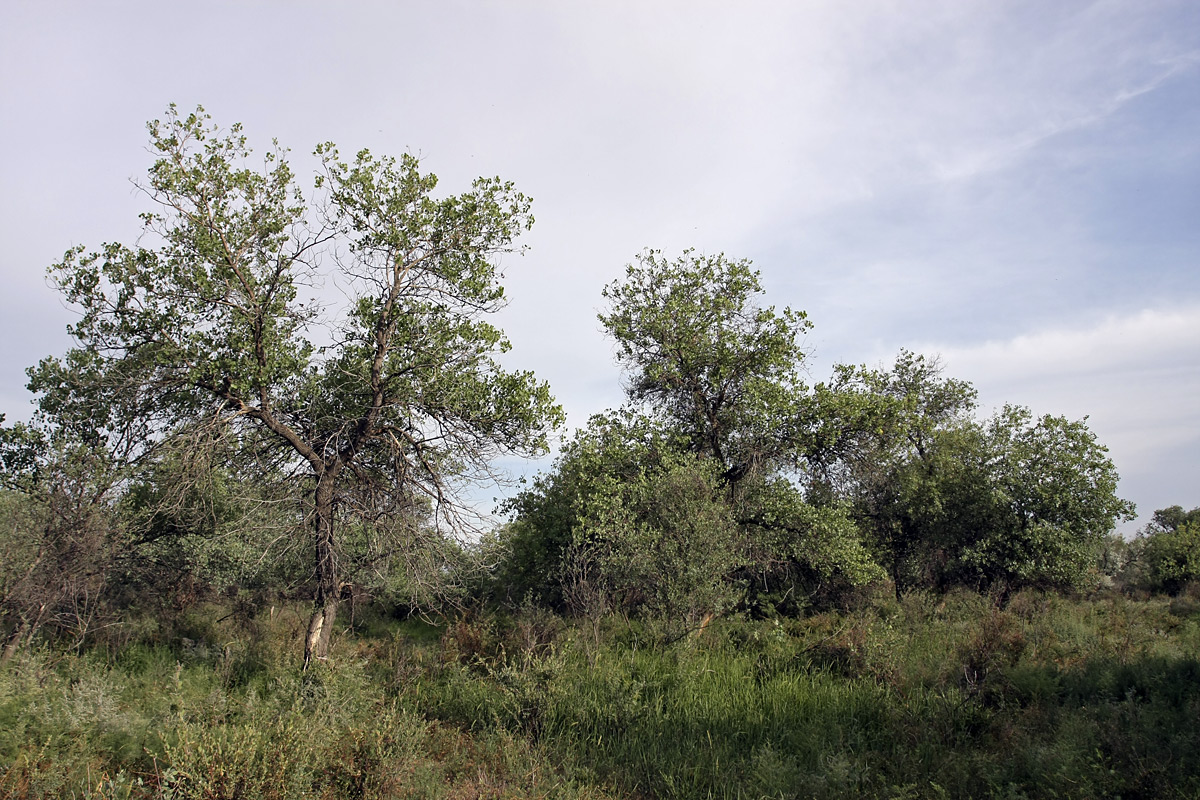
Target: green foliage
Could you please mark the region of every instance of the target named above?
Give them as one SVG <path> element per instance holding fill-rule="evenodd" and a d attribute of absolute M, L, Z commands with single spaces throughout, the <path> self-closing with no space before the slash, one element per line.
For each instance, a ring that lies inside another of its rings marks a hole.
<path fill-rule="evenodd" d="M 1084 420 L 1074 421 L 1048 415 L 1035 420 L 1027 409 L 1007 405 L 987 424 L 985 441 L 990 465 L 990 486 L 993 511 L 990 526 L 979 531 L 975 539 L 964 543 L 960 562 L 983 583 L 1000 587 L 1005 593 L 1018 586 L 1038 586 L 1048 588 L 1082 587 L 1094 579 L 1091 568 L 1104 536 L 1111 532 L 1117 520 L 1133 518 L 1133 504 L 1116 497 L 1117 473 L 1105 447 L 1099 444 Z"/>
<path fill-rule="evenodd" d="M 431 197 L 437 178 L 419 173 L 416 159 L 378 159 L 363 150 L 351 166 L 341 162 L 332 144 L 317 148 L 325 169 L 316 182 L 327 192 L 310 212 L 278 147 L 266 154 L 263 173 L 247 167 L 252 154 L 238 125 L 223 134 L 200 112 L 181 118 L 172 107 L 167 121 L 150 123 L 152 145 L 159 155 L 144 189 L 159 209 L 143 215 L 151 248 L 110 244 L 96 254 L 73 248 L 50 272 L 67 299 L 83 312 L 71 331 L 81 345 L 64 360 L 47 359 L 31 372 L 31 389 L 42 394 L 41 410 L 53 423 L 89 425 L 93 434 L 108 439 L 138 435 L 149 445 L 162 438 L 164 421 L 189 422 L 216 410 L 225 422 L 265 432 L 311 462 L 322 449 L 382 470 L 380 460 L 400 455 L 414 482 L 448 457 L 473 463 L 481 447 L 543 448 L 546 425 L 559 417 L 544 387 L 526 373 L 503 373 L 489 355 L 508 346 L 499 331 L 479 318 L 503 302 L 494 257 L 512 250 L 511 240 L 531 224 L 528 199 L 497 179 L 480 179 L 469 193 L 441 200 Z M 334 329 L 337 347 L 317 351 L 305 337 L 323 318 L 300 289 L 317 278 L 315 257 L 324 248 L 355 299 Z M 433 422 L 444 423 L 444 436 L 424 439 L 414 432 Z M 474 449 L 461 440 L 469 432 L 480 440 Z M 447 439 L 462 451 L 432 442 Z"/>
<path fill-rule="evenodd" d="M 1115 588 L 1126 589 L 1143 583 L 1141 577 L 1144 570 L 1142 555 L 1142 541 L 1127 539 L 1118 533 L 1110 533 L 1103 538 L 1096 557 L 1096 568 L 1099 574 L 1101 588 Z"/>
<path fill-rule="evenodd" d="M 73 247 L 49 273 L 80 317 L 70 330 L 78 345 L 62 358 L 47 358 L 29 372 L 44 427 L 109 454 L 115 463 L 137 465 L 182 442 L 232 450 L 247 480 L 255 468 L 268 484 L 290 483 L 291 494 L 311 497 L 309 542 L 315 552 L 316 615 L 307 648 L 321 655 L 327 647 L 343 582 L 341 528 L 351 523 L 407 537 L 417 530 L 439 538 L 469 525 L 469 507 L 458 498 L 462 483 L 485 474 L 497 455 L 542 452 L 563 415 L 545 386 L 530 373 L 504 370 L 495 357 L 510 347 L 502 332 L 485 320 L 505 302 L 496 261 L 532 223 L 529 199 L 498 178 L 480 178 L 462 195 L 435 198 L 436 177 L 421 173 L 416 158 L 378 158 L 363 150 L 348 164 L 330 143 L 316 148 L 322 166 L 312 200 L 305 199 L 278 144 L 256 162 L 239 125 L 222 132 L 201 109 L 183 117 L 172 105 L 165 120 L 150 123 L 151 146 L 157 157 L 142 188 L 153 204 L 136 247 L 110 243 L 93 252 Z M 150 528 L 200 522 L 191 511 L 218 500 L 220 486 L 201 484 L 164 516 L 145 506 L 177 491 L 152 486 L 133 502 Z M 332 271 L 349 301 L 343 309 L 323 310 L 311 288 L 323 278 L 317 267 Z M 431 510 L 438 527 L 408 525 L 415 509 Z"/>
<path fill-rule="evenodd" d="M 757 306 L 760 285 L 748 262 L 686 252 L 673 261 L 650 249 L 604 292 L 612 307 L 599 317 L 618 345 L 618 358 L 628 373 L 632 409 L 596 417 L 563 451 L 550 474 L 540 478 L 507 507 L 516 516 L 503 535 L 510 552 L 501 582 L 538 599 L 575 608 L 636 610 L 691 621 L 748 600 L 748 590 L 757 606 L 781 601 L 800 606 L 800 597 L 822 583 L 860 584 L 880 577 L 843 508 L 810 506 L 790 479 L 798 458 L 797 418 L 805 402 L 800 338 L 809 326 L 803 313 Z"/>
<path fill-rule="evenodd" d="M 1142 542 L 1142 557 L 1147 568 L 1149 588 L 1175 594 L 1179 592 L 1191 581 L 1200 581 L 1200 509 L 1194 509 L 1186 514 L 1171 514 L 1174 509 L 1182 510 L 1178 506 L 1156 512 L 1154 521 L 1159 527 L 1152 527 Z"/>
<path fill-rule="evenodd" d="M 1156 510 L 1152 517 L 1152 521 L 1146 525 L 1141 533 L 1146 536 L 1151 536 L 1156 533 L 1176 530 L 1188 524 L 1200 521 L 1200 506 L 1189 511 L 1185 511 L 1179 504 L 1166 508 Z"/>
<path fill-rule="evenodd" d="M 587 427 L 576 432 L 573 439 L 564 444 L 551 472 L 536 477 L 531 486 L 506 503 L 505 509 L 516 517 L 500 533 L 503 562 L 499 574 L 499 584 L 507 593 L 507 598 L 518 602 L 528 597 L 561 609 L 563 604 L 562 585 L 565 553 L 576 540 L 576 531 L 589 512 L 589 505 L 607 488 L 637 481 L 651 473 L 681 448 L 668 429 L 643 416 L 629 412 L 612 412 L 592 417 Z"/>
<path fill-rule="evenodd" d="M 3 613 L 5 638 L 22 635 L 20 629 L 22 618 L 28 619 L 34 612 L 35 591 L 34 587 L 44 554 L 38 532 L 46 527 L 47 508 L 21 493 L 9 490 L 0 490 L 0 609 Z"/>
<path fill-rule="evenodd" d="M 1188 796 L 1200 787 L 1200 777 L 1188 754 L 1198 741 L 1193 727 L 1181 722 L 1198 707 L 1194 626 L 1160 628 L 1169 619 L 1161 603 L 1128 607 L 1117 601 L 1078 604 L 1031 592 L 1018 594 L 1006 612 L 976 594 L 959 591 L 939 600 L 917 593 L 850 614 L 821 614 L 800 620 L 756 622 L 732 619 L 713 624 L 701 637 L 668 647 L 647 647 L 645 637 L 612 619 L 598 643 L 567 638 L 546 654 L 526 660 L 501 647 L 468 669 L 448 669 L 426 700 L 428 713 L 483 734 L 499 729 L 536 739 L 555 763 L 635 796 L 728 797 L 755 795 L 815 797 L 1047 797 Z"/>
<path fill-rule="evenodd" d="M 625 280 L 612 283 L 603 292 L 613 307 L 598 317 L 617 344 L 617 358 L 629 375 L 628 395 L 685 437 L 692 452 L 715 459 L 722 467 L 725 479 L 733 483 L 750 472 L 774 467 L 790 445 L 780 436 L 805 387 L 799 375 L 804 356 L 799 341 L 810 325 L 803 312 L 758 307 L 755 300 L 763 291 L 749 261 L 728 259 L 724 255 L 702 256 L 689 249 L 672 261 L 657 250 L 647 250 L 626 270 Z"/>
<path fill-rule="evenodd" d="M 859 529 L 843 505 L 809 505 L 791 482 L 781 477 L 752 482 L 738 494 L 734 514 L 740 522 L 739 538 L 744 549 L 743 564 L 747 606 L 759 612 L 776 610 L 794 613 L 802 609 L 814 596 L 824 602 L 839 600 L 846 590 L 883 579 L 885 575 L 862 542 Z"/>
<path fill-rule="evenodd" d="M 296 487 L 272 475 L 254 474 L 242 464 L 234 442 L 210 439 L 221 432 L 203 427 L 189 435 L 179 430 L 141 466 L 121 499 L 120 508 L 133 545 L 126 571 L 140 591 L 170 595 L 170 587 L 186 576 L 189 582 L 220 592 L 234 592 L 240 589 L 283 588 L 306 578 L 308 563 L 301 564 L 295 543 L 303 531 L 303 508 L 295 497 Z"/>
<path fill-rule="evenodd" d="M 856 518 L 871 535 L 899 593 L 916 586 L 944 588 L 957 584 L 998 591 L 1003 598 L 1018 587 L 1077 588 L 1094 581 L 1096 555 L 1117 520 L 1130 517 L 1132 505 L 1116 497 L 1117 470 L 1084 421 L 1046 415 L 1036 420 L 1028 409 L 1007 405 L 987 422 L 974 421 L 975 391 L 968 383 L 942 378 L 937 363 L 903 351 L 890 372 L 841 368 L 834 390 L 862 400 L 840 404 L 851 411 L 843 427 L 855 434 L 848 439 L 856 444 L 837 455 L 842 459 L 841 485 L 849 490 Z"/>
<path fill-rule="evenodd" d="M 614 608 L 629 612 L 660 614 L 684 625 L 730 605 L 732 592 L 726 580 L 739 563 L 734 523 L 724 498 L 716 462 L 684 451 L 668 431 L 647 418 L 629 412 L 597 416 L 564 447 L 551 474 L 538 477 L 533 486 L 513 499 L 508 506 L 518 516 L 502 534 L 508 553 L 499 578 L 518 601 L 525 596 L 587 614 Z"/>
<path fill-rule="evenodd" d="M 669 647 L 655 642 L 648 625 L 614 616 L 602 619 L 598 638 L 545 613 L 463 618 L 436 631 L 407 622 L 344 638 L 323 668 L 300 675 L 288 644 L 301 620 L 295 610 L 251 620 L 260 630 L 252 641 L 228 622 L 213 623 L 199 641 L 181 647 L 134 640 L 117 653 L 26 651 L 0 669 L 0 795 L 157 798 L 268 797 L 746 797 L 1192 797 L 1200 790 L 1195 715 L 1200 712 L 1200 623 L 1171 614 L 1166 600 L 1072 600 L 1025 589 L 1003 611 L 971 591 L 878 598 L 854 612 L 758 621 L 728 617 Z"/>
<path fill-rule="evenodd" d="M 854 515 L 871 539 L 899 594 L 913 586 L 930 585 L 955 537 L 949 526 L 974 526 L 979 514 L 974 502 L 980 456 L 971 452 L 978 437 L 968 424 L 975 405 L 976 391 L 966 382 L 943 378 L 938 361 L 902 350 L 892 368 L 886 371 L 840 366 L 826 394 L 843 398 L 837 403 L 825 400 L 822 406 L 832 412 L 822 426 L 841 432 L 838 439 L 815 450 L 818 484 L 825 493 L 841 490 L 852 502 Z M 831 462 L 841 470 L 836 482 L 831 479 Z"/>
<path fill-rule="evenodd" d="M 8 427 L 3 426 L 5 415 L 0 413 L 0 489 L 8 489 L 28 491 L 34 490 L 38 481 L 40 461 L 48 446 L 46 438 L 42 432 L 34 427 L 21 423 Z"/>
<path fill-rule="evenodd" d="M 410 704 L 376 691 L 362 663 L 351 663 L 301 678 L 294 670 L 275 666 L 265 678 L 246 688 L 221 680 L 221 665 L 171 660 L 162 650 L 150 650 L 144 662 L 109 666 L 83 660 L 72 661 L 55 670 L 36 658 L 25 658 L 0 679 L 0 710 L 6 724 L 0 739 L 0 794 L 6 797 L 90 797 L 176 800 L 250 797 L 308 800 L 332 798 L 448 797 L 453 787 L 513 784 L 529 791 L 539 784 L 527 747 L 515 742 L 471 741 L 454 730 L 428 723 Z"/>
<path fill-rule="evenodd" d="M 573 533 L 572 543 L 565 564 L 565 590 L 578 607 L 597 601 L 617 610 L 648 614 L 686 628 L 698 624 L 705 615 L 723 612 L 731 606 L 738 592 L 728 579 L 740 562 L 736 528 L 729 505 L 723 501 L 717 463 L 688 454 L 672 454 L 634 480 L 615 481 L 610 477 L 589 497 L 585 513 Z"/>

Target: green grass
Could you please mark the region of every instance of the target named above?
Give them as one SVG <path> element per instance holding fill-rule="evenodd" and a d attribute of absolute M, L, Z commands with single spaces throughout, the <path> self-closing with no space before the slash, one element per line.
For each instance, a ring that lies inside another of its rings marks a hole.
<path fill-rule="evenodd" d="M 43 649 L 22 654 L 0 669 L 0 797 L 257 798 L 425 797 L 934 798 L 1200 797 L 1200 625 L 1193 610 L 1160 598 L 1136 602 L 1117 596 L 1086 601 L 1022 593 L 1002 612 L 974 594 L 878 600 L 854 612 L 778 621 L 716 620 L 703 634 L 663 646 L 654 626 L 618 619 L 604 621 L 600 634 L 534 610 L 517 616 L 480 616 L 440 627 L 365 615 L 358 631 L 341 635 L 330 662 L 305 674 L 299 671 L 296 622 L 285 612 L 246 622 L 191 624 L 188 639 L 152 630 L 139 640 L 76 654 Z"/>

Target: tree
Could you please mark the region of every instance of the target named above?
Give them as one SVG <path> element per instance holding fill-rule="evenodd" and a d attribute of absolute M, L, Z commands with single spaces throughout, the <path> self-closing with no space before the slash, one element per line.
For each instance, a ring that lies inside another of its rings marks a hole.
<path fill-rule="evenodd" d="M 493 356 L 509 347 L 501 331 L 485 320 L 505 302 L 497 262 L 532 223 L 529 199 L 498 179 L 479 179 L 463 194 L 437 199 L 435 176 L 421 173 L 415 157 L 377 158 L 364 150 L 346 164 L 331 143 L 316 148 L 321 164 L 312 201 L 305 200 L 277 143 L 256 168 L 239 125 L 221 132 L 202 110 L 182 117 L 172 105 L 165 120 L 148 124 L 157 157 L 142 188 L 155 206 L 143 216 L 145 230 L 137 245 L 108 244 L 96 253 L 74 248 L 50 270 L 55 283 L 82 314 L 70 330 L 78 345 L 62 359 L 46 359 L 30 372 L 43 417 L 87 440 L 128 447 L 141 458 L 181 429 L 207 425 L 263 448 L 276 468 L 306 476 L 311 502 L 309 535 L 314 554 L 314 608 L 304 646 L 305 664 L 326 656 L 342 589 L 339 524 L 353 518 L 382 521 L 424 500 L 430 504 L 435 524 L 451 532 L 467 525 L 469 508 L 458 496 L 464 481 L 489 475 L 489 461 L 501 453 L 540 453 L 563 414 L 546 387 L 527 372 L 505 372 Z M 338 314 L 325 313 L 311 291 L 326 264 L 349 302 Z"/>
<path fill-rule="evenodd" d="M 596 417 L 564 451 L 551 470 L 509 506 L 517 515 L 505 532 L 511 547 L 507 583 L 562 602 L 561 585 L 538 583 L 536 575 L 568 576 L 576 586 L 601 584 L 642 608 L 689 617 L 726 608 L 753 582 L 756 596 L 795 596 L 806 577 L 857 584 L 879 577 L 843 507 L 812 508 L 790 478 L 798 457 L 794 421 L 805 398 L 800 339 L 809 326 L 803 313 L 758 306 L 761 285 L 749 262 L 686 252 L 674 260 L 648 249 L 603 293 L 612 305 L 599 318 L 617 342 L 618 359 L 626 369 L 629 404 L 622 412 Z"/>
<path fill-rule="evenodd" d="M 961 496 L 979 470 L 972 472 L 970 416 L 976 405 L 976 391 L 966 382 L 943 377 L 939 361 L 902 349 L 889 371 L 839 365 L 830 386 L 815 396 L 823 399 L 807 428 L 815 442 L 806 449 L 807 462 L 824 494 L 843 492 L 852 500 L 855 517 L 873 540 L 879 560 L 888 570 L 898 597 L 911 586 L 930 581 L 947 549 L 948 526 L 969 521 L 971 504 Z"/>
<path fill-rule="evenodd" d="M 739 538 L 742 568 L 739 574 L 745 584 L 745 606 L 754 612 L 798 612 L 811 602 L 839 603 L 850 589 L 882 580 L 886 576 L 863 542 L 859 527 L 850 515 L 847 505 L 841 502 L 814 504 L 806 501 L 800 489 L 784 474 L 775 474 L 750 482 L 745 491 L 739 493 L 734 509 L 734 517 L 740 523 Z"/>
<path fill-rule="evenodd" d="M 612 308 L 598 317 L 618 346 L 617 358 L 629 375 L 627 389 L 630 400 L 664 419 L 687 438 L 690 451 L 716 460 L 722 467 L 722 478 L 732 486 L 753 471 L 769 471 L 791 445 L 781 436 L 805 389 L 800 373 L 804 357 L 799 341 L 811 325 L 803 312 L 758 307 L 755 302 L 762 289 L 749 261 L 699 255 L 690 249 L 672 261 L 656 250 L 646 250 L 627 268 L 625 280 L 612 283 L 602 291 Z"/>
<path fill-rule="evenodd" d="M 1147 571 L 1146 580 L 1150 588 L 1177 595 L 1188 582 L 1200 580 L 1200 507 L 1185 512 L 1181 506 L 1176 505 L 1155 511 L 1151 522 L 1140 531 L 1137 542 Z"/>
<path fill-rule="evenodd" d="M 1048 415 L 1037 418 L 1025 407 L 1006 405 L 985 424 L 983 441 L 988 462 L 991 507 L 970 530 L 963 531 L 958 559 L 964 577 L 999 590 L 1002 601 L 1015 589 L 1027 586 L 1047 588 L 1077 588 L 1093 577 L 1092 569 L 1100 547 L 1119 519 L 1133 519 L 1134 505 L 1116 496 L 1118 473 L 1105 448 L 1083 421 Z"/>
<path fill-rule="evenodd" d="M 1154 512 L 1151 520 L 1139 533 L 1143 536 L 1148 537 L 1160 533 L 1175 531 L 1189 523 L 1200 522 L 1200 506 L 1189 511 L 1185 511 L 1181 505 L 1175 505 L 1163 509 L 1159 509 Z"/>
<path fill-rule="evenodd" d="M 1129 516 L 1133 507 L 1116 496 L 1117 472 L 1086 422 L 1046 415 L 1036 420 L 1028 409 L 1009 405 L 984 423 L 974 418 L 976 392 L 969 383 L 944 377 L 937 361 L 903 350 L 889 371 L 841 367 L 832 393 L 851 397 L 825 407 L 849 410 L 842 425 L 831 426 L 852 446 L 819 450 L 841 465 L 824 471 L 838 473 L 853 500 L 856 520 L 871 534 L 880 559 L 889 570 L 898 596 L 914 585 L 942 589 L 956 584 L 997 591 L 1002 600 L 1019 587 L 1071 588 L 1081 585 L 1091 575 L 1097 551 L 1117 520 Z"/>

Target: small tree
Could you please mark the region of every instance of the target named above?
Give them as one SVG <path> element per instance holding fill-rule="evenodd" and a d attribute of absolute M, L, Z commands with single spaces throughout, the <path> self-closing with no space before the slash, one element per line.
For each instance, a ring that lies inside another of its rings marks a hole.
<path fill-rule="evenodd" d="M 1177 505 L 1155 511 L 1152 521 L 1140 533 L 1138 541 L 1147 573 L 1146 578 L 1150 588 L 1174 594 L 1178 593 L 1188 582 L 1200 580 L 1200 507 L 1187 512 Z"/>
<path fill-rule="evenodd" d="M 255 166 L 239 125 L 222 133 L 201 110 L 181 117 L 172 106 L 165 121 L 150 122 L 151 145 L 158 156 L 142 189 L 154 203 L 138 245 L 109 244 L 95 254 L 72 248 L 50 274 L 82 316 L 70 329 L 78 345 L 63 360 L 48 358 L 30 372 L 44 420 L 101 444 L 135 443 L 142 456 L 181 428 L 208 425 L 265 447 L 274 468 L 306 477 L 311 500 L 310 532 L 315 574 L 314 608 L 304 647 L 305 664 L 327 655 L 342 586 L 340 519 L 379 519 L 424 497 L 440 530 L 458 530 L 468 523 L 469 507 L 458 499 L 462 481 L 489 476 L 488 462 L 498 454 L 542 452 L 548 431 L 563 419 L 546 386 L 526 372 L 505 372 L 492 357 L 509 343 L 485 318 L 504 304 L 497 261 L 532 222 L 529 200 L 500 179 L 478 179 L 468 193 L 436 199 L 436 177 L 420 172 L 415 157 L 377 159 L 364 150 L 347 164 L 330 143 L 316 148 L 322 165 L 313 202 L 306 202 L 278 145 Z M 336 313 L 327 313 L 306 294 L 325 266 L 349 302 Z"/>
<path fill-rule="evenodd" d="M 1113 530 L 1118 520 L 1133 518 L 1134 505 L 1116 496 L 1118 475 L 1111 458 L 1084 421 L 1049 415 L 1037 418 L 1026 408 L 1008 405 L 986 424 L 985 448 L 989 458 L 991 511 L 989 524 L 980 526 L 973 537 L 964 531 L 960 562 L 981 583 L 998 588 L 1002 599 L 1019 587 L 1076 588 L 1091 578 L 1094 562 L 1105 536 Z"/>

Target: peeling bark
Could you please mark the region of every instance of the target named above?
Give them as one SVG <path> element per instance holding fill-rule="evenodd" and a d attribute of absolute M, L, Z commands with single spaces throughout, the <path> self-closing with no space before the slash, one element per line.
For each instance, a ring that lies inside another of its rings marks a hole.
<path fill-rule="evenodd" d="M 315 521 L 316 535 L 315 566 L 317 586 L 313 612 L 305 639 L 304 668 L 308 668 L 313 659 L 324 660 L 328 657 L 329 646 L 340 602 L 340 579 L 337 560 L 333 513 L 334 472 L 328 469 L 318 477 L 315 495 Z"/>

